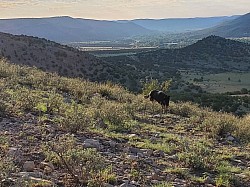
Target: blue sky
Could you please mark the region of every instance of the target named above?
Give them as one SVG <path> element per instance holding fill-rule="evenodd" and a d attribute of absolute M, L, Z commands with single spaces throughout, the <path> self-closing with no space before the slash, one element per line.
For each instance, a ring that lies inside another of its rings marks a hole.
<path fill-rule="evenodd" d="M 75 17 L 99 19 L 115 20 L 120 19 L 150 18 L 197 17 L 205 17 L 225 15 L 241 15 L 250 12 L 250 0 L 0 0 L 0 18 L 12 18 L 35 17 L 63 16 L 65 15 Z"/>

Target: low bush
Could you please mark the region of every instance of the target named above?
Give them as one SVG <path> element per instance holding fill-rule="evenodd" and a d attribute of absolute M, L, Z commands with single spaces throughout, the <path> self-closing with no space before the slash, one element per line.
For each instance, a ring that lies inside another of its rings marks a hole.
<path fill-rule="evenodd" d="M 215 113 L 210 113 L 210 115 L 206 117 L 201 126 L 204 131 L 209 132 L 211 137 L 224 136 L 229 133 L 233 133 L 237 128 L 236 124 L 237 124 L 239 119 L 236 117 L 232 115 L 223 113 L 219 113 L 213 112 Z"/>
<path fill-rule="evenodd" d="M 51 142 L 44 145 L 44 150 L 47 160 L 53 163 L 58 167 L 65 169 L 68 175 L 70 175 L 74 183 L 78 185 L 95 187 L 96 186 L 103 186 L 106 182 L 111 182 L 116 179 L 113 173 L 112 175 L 112 168 L 106 165 L 103 157 L 94 149 L 86 149 L 82 148 L 82 146 L 77 144 L 76 140 L 73 136 L 69 135 L 64 135 L 60 137 L 59 136 L 58 141 Z M 72 185 L 74 184 L 69 184 Z"/>
<path fill-rule="evenodd" d="M 210 170 L 214 167 L 214 163 L 216 163 L 215 155 L 214 154 L 211 147 L 205 141 L 194 142 L 193 144 L 186 145 L 183 152 L 179 153 L 178 155 L 179 159 L 183 162 L 185 166 L 189 167 L 195 170 Z"/>
<path fill-rule="evenodd" d="M 250 115 L 248 115 L 238 120 L 237 126 L 235 134 L 237 138 L 241 140 L 241 141 L 245 143 L 249 143 L 250 141 Z"/>
<path fill-rule="evenodd" d="M 86 112 L 86 110 L 83 106 L 75 103 L 67 105 L 66 103 L 63 107 L 63 111 L 61 111 L 61 116 L 59 117 L 59 121 L 62 128 L 64 130 L 74 133 L 78 131 L 85 130 L 90 126 L 90 119 Z"/>

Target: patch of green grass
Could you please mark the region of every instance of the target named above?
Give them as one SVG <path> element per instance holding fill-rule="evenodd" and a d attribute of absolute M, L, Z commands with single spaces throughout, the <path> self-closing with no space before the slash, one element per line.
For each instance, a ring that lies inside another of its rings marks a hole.
<path fill-rule="evenodd" d="M 173 168 L 169 168 L 165 169 L 164 173 L 165 172 L 170 174 L 174 174 L 176 175 L 180 178 L 186 179 L 189 178 L 190 172 L 189 174 L 189 169 L 187 168 L 182 168 L 177 167 Z"/>
<path fill-rule="evenodd" d="M 173 146 L 169 145 L 169 143 L 167 142 L 159 142 L 153 143 L 149 140 L 145 139 L 141 139 L 140 141 L 131 141 L 129 142 L 130 144 L 135 146 L 139 148 L 149 149 L 156 150 L 164 151 L 166 153 L 170 153 L 176 148 Z"/>

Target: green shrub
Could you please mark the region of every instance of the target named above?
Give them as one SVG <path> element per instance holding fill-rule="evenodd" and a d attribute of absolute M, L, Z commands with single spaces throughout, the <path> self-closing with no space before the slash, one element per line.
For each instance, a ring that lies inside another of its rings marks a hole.
<path fill-rule="evenodd" d="M 207 142 L 206 144 L 206 140 L 203 141 L 195 142 L 192 144 L 186 145 L 184 150 L 185 151 L 178 154 L 179 159 L 184 162 L 184 164 L 188 167 L 190 167 L 195 170 L 207 170 L 213 168 L 214 164 L 216 161 L 214 154 L 210 146 Z"/>
<path fill-rule="evenodd" d="M 102 106 L 100 113 L 101 117 L 104 121 L 108 123 L 111 130 L 118 131 L 126 131 L 128 130 L 126 124 L 126 122 L 131 120 L 132 118 L 129 113 L 126 109 L 124 105 L 118 103 L 112 102 L 105 102 Z"/>
<path fill-rule="evenodd" d="M 44 145 L 44 150 L 47 160 L 50 161 L 59 167 L 65 170 L 73 179 L 75 184 L 85 186 L 103 186 L 107 182 L 115 180 L 115 176 L 112 173 L 112 168 L 108 167 L 105 163 L 105 159 L 94 149 L 85 149 L 81 146 L 77 144 L 76 139 L 72 136 L 68 135 L 64 135 L 59 137 L 58 141 L 51 142 Z"/>
<path fill-rule="evenodd" d="M 6 114 L 6 110 L 7 110 L 6 106 L 1 100 L 0 102 L 0 117 L 2 117 Z"/>
<path fill-rule="evenodd" d="M 238 120 L 236 131 L 235 133 L 237 138 L 241 140 L 243 142 L 249 143 L 250 141 L 250 115 L 248 115 Z"/>
<path fill-rule="evenodd" d="M 168 91 L 170 86 L 172 82 L 172 80 L 168 80 L 161 83 L 157 82 L 159 81 L 155 79 L 152 79 L 152 80 L 144 82 L 143 84 L 142 93 L 145 95 L 147 95 L 151 92 L 149 91 L 156 90 L 161 90 L 165 92 L 167 92 Z"/>
<path fill-rule="evenodd" d="M 222 136 L 227 134 L 228 133 L 232 133 L 236 130 L 237 126 L 236 125 L 239 119 L 236 117 L 232 115 L 223 113 L 214 113 L 216 112 L 212 113 L 208 116 L 205 119 L 202 124 L 202 129 L 208 132 L 209 132 L 212 137 Z"/>
<path fill-rule="evenodd" d="M 29 111 L 35 111 L 35 108 L 37 105 L 42 96 L 42 94 L 40 91 L 36 90 L 32 90 L 22 87 L 21 88 L 11 89 L 7 89 L 5 92 L 5 94 L 6 98 L 4 98 L 8 104 L 7 108 L 12 111 L 12 112 L 17 114 Z"/>
<path fill-rule="evenodd" d="M 233 183 L 236 182 L 237 182 L 232 170 L 233 168 L 228 162 L 224 161 L 220 162 L 219 162 L 216 168 L 217 174 L 218 172 L 215 182 L 216 182 L 216 186 L 225 186 L 227 187 L 234 186 Z"/>
<path fill-rule="evenodd" d="M 171 105 L 170 103 L 169 109 L 171 113 L 185 117 L 197 116 L 198 115 L 202 113 L 200 108 L 196 104 L 188 102 L 180 102 L 178 103 L 173 104 Z"/>
<path fill-rule="evenodd" d="M 68 131 L 75 133 L 75 132 L 83 130 L 87 130 L 87 126 L 88 128 L 90 124 L 90 120 L 89 117 L 86 113 L 86 109 L 81 105 L 74 103 L 73 104 L 67 105 L 66 104 L 62 107 L 65 109 L 61 112 L 61 116 L 59 119 L 62 129 Z"/>

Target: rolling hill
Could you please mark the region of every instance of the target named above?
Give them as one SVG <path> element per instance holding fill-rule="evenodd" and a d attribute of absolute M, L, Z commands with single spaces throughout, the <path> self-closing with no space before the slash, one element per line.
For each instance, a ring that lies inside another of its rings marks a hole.
<path fill-rule="evenodd" d="M 0 19 L 0 32 L 2 32 L 21 35 L 20 34 L 31 36 L 34 36 L 58 42 L 74 42 L 104 40 L 113 40 L 136 35 L 139 35 L 153 33 L 151 31 L 133 23 L 121 23 L 114 21 L 106 21 L 86 19 L 74 18 L 64 16 L 62 17 L 40 18 Z"/>
<path fill-rule="evenodd" d="M 145 60 L 150 60 L 156 62 L 169 64 L 171 67 L 171 64 L 180 68 L 189 69 L 197 69 L 203 71 L 250 71 L 250 45 L 216 36 L 209 36 L 189 46 L 179 49 L 165 50 L 161 50 L 144 54 L 139 54 L 138 58 Z"/>
<path fill-rule="evenodd" d="M 231 71 L 250 71 L 250 45 L 236 41 L 227 39 L 221 37 L 215 36 L 209 36 L 189 46 L 183 48 L 177 49 L 162 49 L 146 52 L 139 53 L 135 55 L 126 56 L 110 57 L 104 58 L 105 60 L 110 61 L 114 63 L 125 64 L 129 64 L 132 66 L 134 66 L 142 71 L 146 71 L 151 72 L 151 75 L 155 75 L 159 76 L 171 72 L 174 68 L 175 70 L 182 69 L 194 69 L 202 71 L 216 72 Z"/>
<path fill-rule="evenodd" d="M 61 45 L 57 43 L 47 40 L 34 37 L 22 36 L 11 35 L 11 34 L 0 33 L 0 56 L 4 57 L 10 61 L 11 63 L 32 66 L 34 66 L 40 69 L 50 72 L 55 72 L 62 76 L 75 77 L 79 77 L 87 79 L 94 81 L 104 81 L 110 78 L 107 72 L 112 72 L 113 70 L 107 63 L 103 62 L 99 59 L 89 54 L 67 46 Z"/>

